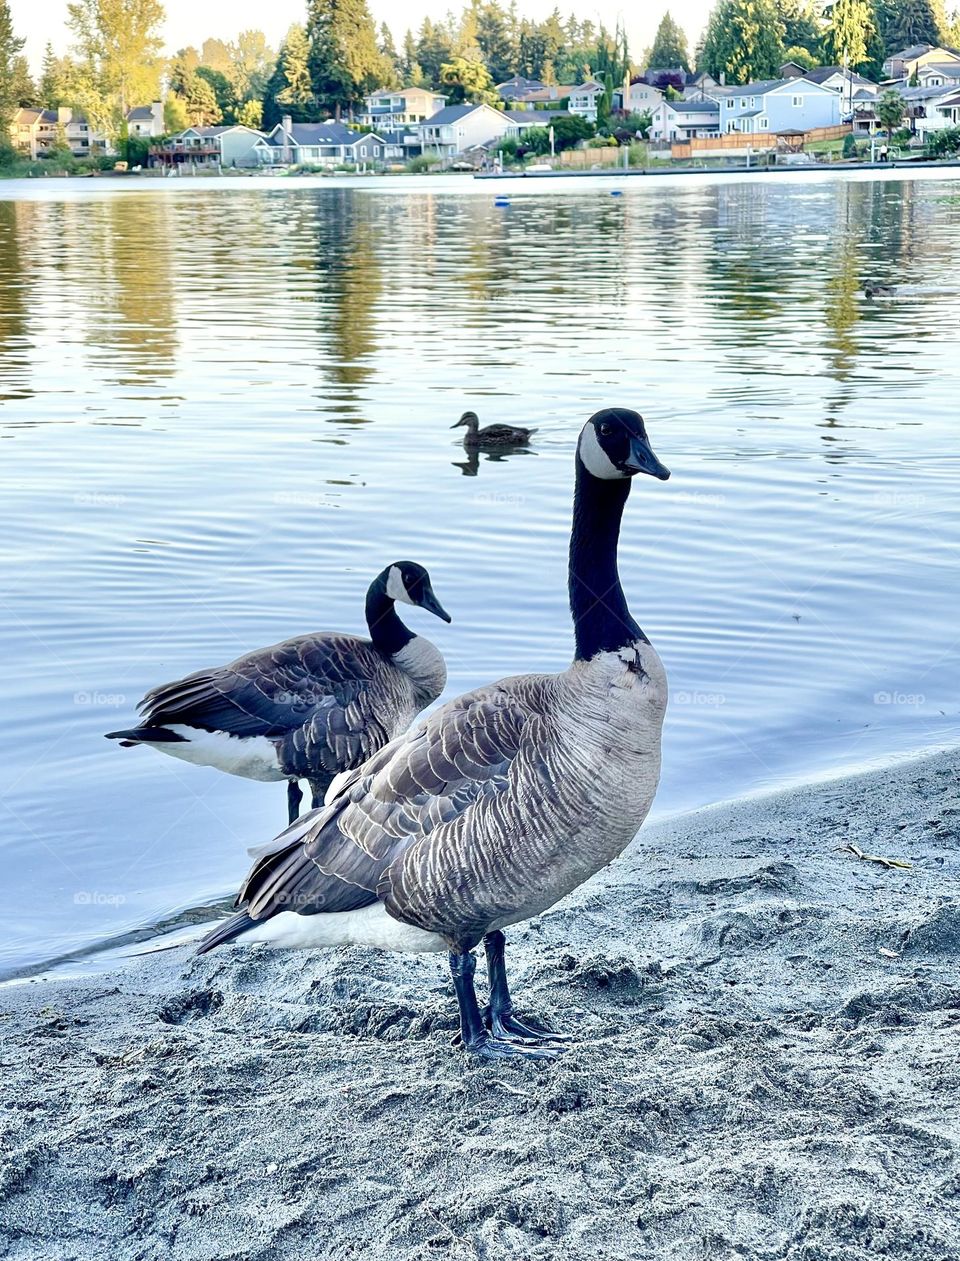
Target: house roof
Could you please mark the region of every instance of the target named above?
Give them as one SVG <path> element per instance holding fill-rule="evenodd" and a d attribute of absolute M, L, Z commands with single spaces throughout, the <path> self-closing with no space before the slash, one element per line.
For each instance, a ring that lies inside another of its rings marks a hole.
<path fill-rule="evenodd" d="M 920 87 L 898 86 L 896 89 L 906 102 L 930 100 L 953 92 L 957 89 L 954 84 Z"/>
<path fill-rule="evenodd" d="M 544 125 L 558 118 L 566 118 L 571 117 L 569 110 L 506 110 L 502 112 L 513 122 L 528 124 L 535 126 Z"/>
<path fill-rule="evenodd" d="M 583 94 L 592 93 L 601 93 L 605 91 L 604 86 L 595 80 L 590 80 L 571 88 L 569 91 Z"/>
<path fill-rule="evenodd" d="M 289 129 L 289 134 L 295 145 L 300 146 L 346 145 L 351 146 L 364 139 L 366 135 L 376 133 L 359 133 L 338 122 L 331 120 L 319 123 L 293 123 Z M 282 124 L 278 124 L 268 138 L 268 143 L 275 147 L 282 147 L 285 142 L 280 136 L 284 129 Z"/>
<path fill-rule="evenodd" d="M 456 122 L 477 110 L 484 108 L 482 104 L 463 104 L 459 105 L 446 106 L 419 125 L 445 125 Z"/>
<path fill-rule="evenodd" d="M 678 113 L 719 113 L 719 105 L 717 101 L 706 99 L 680 100 L 672 102 L 665 102 Z"/>
<path fill-rule="evenodd" d="M 828 79 L 839 74 L 853 84 L 866 84 L 872 86 L 877 86 L 872 81 L 844 67 L 835 65 L 817 67 L 805 72 L 804 77 L 809 81 L 821 85 Z"/>
<path fill-rule="evenodd" d="M 960 107 L 960 94 L 957 94 L 938 103 L 938 108 L 945 108 Z"/>
<path fill-rule="evenodd" d="M 153 108 L 149 105 L 135 107 L 127 111 L 126 117 L 127 121 L 150 121 L 153 117 Z"/>
<path fill-rule="evenodd" d="M 918 76 L 934 73 L 953 75 L 960 75 L 960 61 L 950 61 L 944 62 L 928 63 L 918 69 Z"/>
<path fill-rule="evenodd" d="M 39 122 L 58 123 L 58 113 L 54 110 L 44 110 L 26 107 L 19 107 L 13 116 L 13 122 L 18 123 L 35 123 Z"/>

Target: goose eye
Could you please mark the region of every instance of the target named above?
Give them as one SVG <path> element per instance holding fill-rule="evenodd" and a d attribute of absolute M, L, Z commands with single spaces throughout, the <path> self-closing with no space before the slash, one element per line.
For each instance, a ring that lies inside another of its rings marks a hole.
<path fill-rule="evenodd" d="M 602 423 L 599 427 L 599 433 L 603 436 L 610 436 L 613 432 L 613 427 L 608 423 Z"/>

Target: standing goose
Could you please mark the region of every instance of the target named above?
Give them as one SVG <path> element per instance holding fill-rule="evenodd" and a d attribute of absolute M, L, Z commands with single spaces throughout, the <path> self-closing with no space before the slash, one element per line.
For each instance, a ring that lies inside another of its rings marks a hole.
<path fill-rule="evenodd" d="M 451 428 L 466 427 L 467 431 L 462 441 L 465 448 L 495 448 L 526 445 L 533 433 L 537 432 L 536 428 L 525 428 L 499 424 L 495 424 L 480 428 L 477 413 L 467 410 Z"/>
<path fill-rule="evenodd" d="M 418 712 L 440 695 L 447 679 L 443 655 L 430 641 L 411 632 L 395 612 L 395 601 L 420 606 L 449 623 L 451 619 L 435 597 L 427 570 L 412 561 L 399 561 L 385 568 L 368 587 L 365 615 L 371 638 L 328 632 L 301 636 L 246 654 L 224 667 L 202 670 L 149 691 L 138 706 L 143 725 L 106 735 L 127 747 L 143 743 L 180 759 L 250 779 L 288 782 L 288 822 L 296 820 L 302 797 L 299 779 L 309 780 L 316 808 L 335 775 L 359 766 L 409 725 Z"/>
<path fill-rule="evenodd" d="M 515 1016 L 505 974 L 503 929 L 543 912 L 618 856 L 635 835 L 653 800 L 659 774 L 661 729 L 667 694 L 665 672 L 657 654 L 629 612 L 617 571 L 617 537 L 633 474 L 643 472 L 665 481 L 669 475 L 649 446 L 642 419 L 635 412 L 617 408 L 596 413 L 579 434 L 568 589 L 575 628 L 576 658 L 565 672 L 511 677 L 453 699 L 344 778 L 326 808 L 306 816 L 272 842 L 252 852 L 256 860 L 236 900 L 243 909 L 210 932 L 199 947 L 200 954 L 236 937 L 280 947 L 362 945 L 413 952 L 448 951 L 465 1049 L 486 1059 L 518 1055 L 555 1056 L 559 1034 Z M 490 987 L 490 1006 L 482 1013 L 474 989 L 474 947 L 484 941 Z"/>

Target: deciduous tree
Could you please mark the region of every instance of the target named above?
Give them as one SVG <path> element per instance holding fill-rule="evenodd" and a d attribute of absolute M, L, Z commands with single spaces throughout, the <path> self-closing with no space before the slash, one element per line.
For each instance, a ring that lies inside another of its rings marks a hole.
<path fill-rule="evenodd" d="M 452 61 L 441 66 L 440 73 L 440 81 L 451 104 L 457 104 L 465 102 L 495 104 L 499 99 L 493 85 L 489 72 L 483 62 L 456 56 Z"/>
<path fill-rule="evenodd" d="M 159 0 L 73 0 L 68 5 L 68 25 L 73 36 L 79 59 L 72 103 L 85 110 L 93 127 L 103 130 L 111 140 L 117 138 L 124 128 L 126 111 L 133 106 L 159 99 L 162 43 L 160 33 L 165 11 Z"/>
<path fill-rule="evenodd" d="M 13 114 L 20 104 L 18 99 L 17 64 L 22 52 L 25 40 L 16 36 L 9 5 L 5 0 L 0 0 L 0 140 L 5 148 L 9 148 L 9 127 Z"/>

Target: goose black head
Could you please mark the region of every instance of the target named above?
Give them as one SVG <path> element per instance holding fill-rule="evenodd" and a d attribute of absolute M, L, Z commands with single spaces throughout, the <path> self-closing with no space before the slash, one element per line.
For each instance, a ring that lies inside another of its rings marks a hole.
<path fill-rule="evenodd" d="M 470 428 L 476 428 L 479 424 L 479 419 L 476 413 L 472 411 L 467 411 L 462 414 L 460 419 L 450 428 L 454 429 L 463 426 Z"/>
<path fill-rule="evenodd" d="M 385 594 L 392 600 L 421 607 L 448 623 L 452 620 L 450 616 L 443 608 L 434 593 L 428 571 L 422 566 L 412 561 L 398 561 L 387 567 L 380 576 L 383 582 Z"/>
<path fill-rule="evenodd" d="M 631 477 L 638 473 L 645 473 L 665 481 L 670 477 L 670 472 L 655 456 L 650 445 L 642 418 L 637 412 L 623 408 L 610 408 L 599 411 L 591 417 L 582 430 L 578 444 L 578 457 L 584 467 L 593 477 L 603 480 L 617 480 Z"/>

